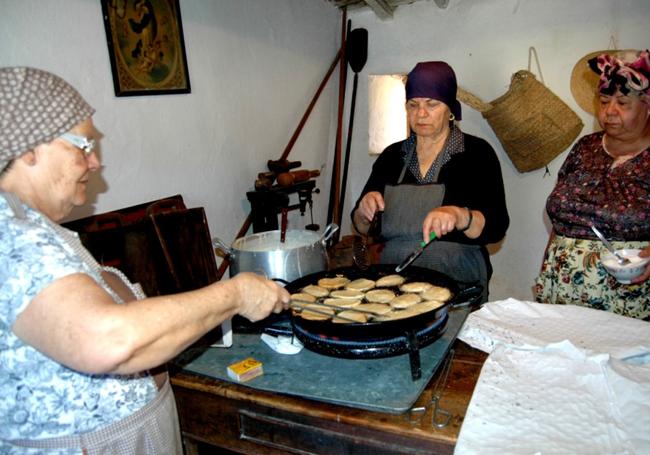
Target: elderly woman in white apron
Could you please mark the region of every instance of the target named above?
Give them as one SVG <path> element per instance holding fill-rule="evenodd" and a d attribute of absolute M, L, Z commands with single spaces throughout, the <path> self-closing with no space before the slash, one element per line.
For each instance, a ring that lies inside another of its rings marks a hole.
<path fill-rule="evenodd" d="M 492 272 L 486 245 L 502 240 L 509 224 L 500 165 L 492 147 L 482 139 L 463 133 L 454 121 L 461 120 L 460 103 L 456 100 L 457 85 L 454 70 L 444 62 L 422 62 L 409 73 L 406 85 L 406 110 L 411 133 L 407 139 L 393 144 L 386 148 L 375 162 L 370 176 L 352 213 L 353 224 L 359 233 L 366 233 L 374 218 L 381 217 L 381 237 L 385 242 L 380 261 L 387 264 L 398 264 L 423 241 L 428 241 L 433 232 L 436 238 L 413 264 L 437 270 L 462 283 L 483 285 L 484 290 L 482 300 L 487 301 L 489 279 Z"/>
<path fill-rule="evenodd" d="M 164 363 L 227 318 L 239 314 L 254 321 L 264 318 L 272 311 L 280 312 L 289 302 L 289 294 L 273 282 L 249 273 L 188 293 L 146 299 L 138 285 L 131 284 L 118 270 L 101 267 L 81 244 L 76 235 L 56 223 L 86 201 L 86 185 L 92 173 L 100 167 L 94 148 L 93 110 L 71 85 L 53 74 L 33 68 L 0 68 L 0 285 L 0 453 L 17 454 L 182 454 L 174 397 L 165 372 L 153 375 Z"/>

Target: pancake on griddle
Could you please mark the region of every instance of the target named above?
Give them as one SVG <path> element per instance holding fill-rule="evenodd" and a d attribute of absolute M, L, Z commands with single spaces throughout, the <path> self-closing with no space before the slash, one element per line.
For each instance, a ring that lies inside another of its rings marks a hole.
<path fill-rule="evenodd" d="M 402 292 L 413 293 L 419 293 L 423 292 L 433 286 L 432 284 L 425 282 L 411 282 L 403 284 L 399 287 Z"/>
<path fill-rule="evenodd" d="M 377 321 L 386 321 L 397 320 L 415 316 L 419 314 L 411 307 L 404 309 L 391 311 L 391 312 L 376 318 Z"/>
<path fill-rule="evenodd" d="M 389 287 L 400 286 L 406 280 L 403 276 L 396 274 L 388 275 L 381 278 L 376 281 L 376 287 Z"/>
<path fill-rule="evenodd" d="M 356 306 L 360 304 L 362 300 L 358 299 L 332 298 L 327 298 L 323 300 L 323 304 L 340 308 L 351 308 Z"/>
<path fill-rule="evenodd" d="M 406 293 L 396 297 L 390 301 L 390 306 L 395 309 L 402 309 L 407 308 L 415 304 L 419 303 L 422 299 L 418 294 L 412 293 Z"/>
<path fill-rule="evenodd" d="M 332 322 L 335 323 L 354 323 L 348 319 L 352 319 L 356 322 L 360 323 L 364 323 L 368 320 L 365 314 L 352 310 L 345 310 L 337 314 L 337 316 L 333 317 Z M 336 317 L 341 316 L 347 319 Z"/>
<path fill-rule="evenodd" d="M 361 291 L 350 289 L 344 289 L 340 290 L 335 290 L 330 293 L 330 297 L 334 298 L 347 299 L 352 299 L 359 300 L 364 298 L 364 293 Z"/>
<path fill-rule="evenodd" d="M 425 301 L 416 304 L 408 308 L 420 314 L 432 311 L 445 305 L 445 303 L 440 301 L 433 300 Z"/>
<path fill-rule="evenodd" d="M 328 289 L 337 289 L 341 288 L 351 281 L 347 278 L 338 274 L 335 278 L 322 278 L 318 280 L 318 286 Z"/>
<path fill-rule="evenodd" d="M 448 288 L 432 285 L 431 287 L 420 293 L 423 300 L 432 300 L 444 302 L 451 298 L 451 292 Z"/>
<path fill-rule="evenodd" d="M 314 285 L 308 285 L 302 289 L 302 293 L 306 293 L 316 297 L 325 297 L 329 295 L 329 291 L 326 289 L 322 287 Z"/>
<path fill-rule="evenodd" d="M 390 305 L 378 303 L 366 303 L 364 304 L 360 304 L 355 307 L 354 306 L 355 310 L 366 311 L 372 312 L 378 315 L 384 315 L 392 311 L 392 307 Z"/>
<path fill-rule="evenodd" d="M 295 300 L 296 301 L 313 303 L 317 300 L 316 296 L 304 292 L 300 292 L 300 293 L 291 294 L 291 300 Z"/>
<path fill-rule="evenodd" d="M 334 309 L 325 307 L 320 305 L 312 304 L 305 304 L 301 310 L 299 311 L 294 310 L 299 316 L 305 319 L 310 320 L 327 320 L 331 318 L 334 314 Z M 310 311 L 311 308 L 315 311 Z"/>
<path fill-rule="evenodd" d="M 346 289 L 353 290 L 362 291 L 366 291 L 375 287 L 375 281 L 364 278 L 360 278 L 350 282 L 345 285 Z"/>
<path fill-rule="evenodd" d="M 374 289 L 365 293 L 365 299 L 367 302 L 378 303 L 388 303 L 396 297 L 396 294 L 390 290 L 386 289 Z"/>

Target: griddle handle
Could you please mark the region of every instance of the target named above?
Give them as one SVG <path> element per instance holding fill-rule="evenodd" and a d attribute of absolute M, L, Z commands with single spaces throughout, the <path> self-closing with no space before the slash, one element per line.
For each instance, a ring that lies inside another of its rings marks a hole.
<path fill-rule="evenodd" d="M 483 291 L 483 286 L 479 284 L 472 284 L 466 287 L 465 287 L 458 292 L 454 299 L 453 307 L 462 307 L 475 304 L 480 302 Z"/>
<path fill-rule="evenodd" d="M 419 353 L 419 349 L 417 337 L 415 330 L 410 330 L 406 332 L 407 343 L 408 345 L 410 366 L 411 368 L 412 380 L 415 381 L 421 378 L 421 365 Z"/>

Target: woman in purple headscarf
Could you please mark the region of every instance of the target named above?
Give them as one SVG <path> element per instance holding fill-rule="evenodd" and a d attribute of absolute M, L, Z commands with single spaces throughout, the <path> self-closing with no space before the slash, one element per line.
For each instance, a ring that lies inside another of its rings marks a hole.
<path fill-rule="evenodd" d="M 381 220 L 381 235 L 385 243 L 381 256 L 381 263 L 398 264 L 423 240 L 427 242 L 433 232 L 437 238 L 413 264 L 443 272 L 459 282 L 478 284 L 484 286 L 483 301 L 487 300 L 487 287 L 491 270 L 486 244 L 497 242 L 503 238 L 509 224 L 500 165 L 493 149 L 485 140 L 463 133 L 455 121 L 461 120 L 461 106 L 456 98 L 457 84 L 454 72 L 446 62 L 419 62 L 408 75 L 406 86 L 406 111 L 411 134 L 407 139 L 388 146 L 376 160 L 370 176 L 352 213 L 353 224 L 359 233 L 367 233 L 370 223 L 378 212 L 383 212 Z"/>
<path fill-rule="evenodd" d="M 643 249 L 642 256 L 650 256 L 650 55 L 647 50 L 629 55 L 615 55 L 603 54 L 591 60 L 588 65 L 600 76 L 598 87 L 599 99 L 597 117 L 602 131 L 586 135 L 575 144 L 559 172 L 557 182 L 547 201 L 546 209 L 553 225 L 553 230 L 536 285 L 536 298 L 539 302 L 582 305 L 650 321 L 650 263 L 642 275 L 629 284 L 620 283 L 604 269 L 600 262 L 600 254 L 606 250 L 591 230 L 593 224 L 611 241 L 615 248 Z"/>

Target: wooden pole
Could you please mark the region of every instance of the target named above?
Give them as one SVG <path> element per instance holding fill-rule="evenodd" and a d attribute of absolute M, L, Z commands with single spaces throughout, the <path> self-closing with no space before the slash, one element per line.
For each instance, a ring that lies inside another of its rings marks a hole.
<path fill-rule="evenodd" d="M 297 127 L 284 150 L 280 160 L 288 159 L 287 158 L 292 149 L 308 118 L 337 64 L 342 61 L 345 62 L 343 44 L 337 53 L 326 73 L 315 94 L 312 98 Z M 249 213 L 237 234 L 235 240 L 245 235 L 252 223 L 252 215 Z M 217 280 L 221 279 L 230 265 L 229 258 L 224 258 L 217 271 Z M 340 138 L 336 140 L 340 141 Z"/>
<path fill-rule="evenodd" d="M 337 64 L 341 61 L 343 50 L 341 47 L 337 53 L 325 76 L 312 99 L 301 119 L 296 129 L 289 142 L 285 148 L 280 159 L 283 160 L 287 158 L 291 150 L 303 128 L 321 93 L 324 88 Z"/>
<path fill-rule="evenodd" d="M 345 94 L 347 70 L 346 57 L 346 33 L 348 25 L 346 18 L 346 8 L 343 9 L 341 36 L 341 46 L 342 52 L 339 76 L 339 86 L 338 109 L 337 126 L 335 151 L 332 174 L 328 211 L 327 224 L 333 222 L 340 225 L 339 215 L 341 167 L 343 114 L 345 99 Z M 336 243 L 338 236 L 338 231 L 333 238 L 333 242 Z"/>

